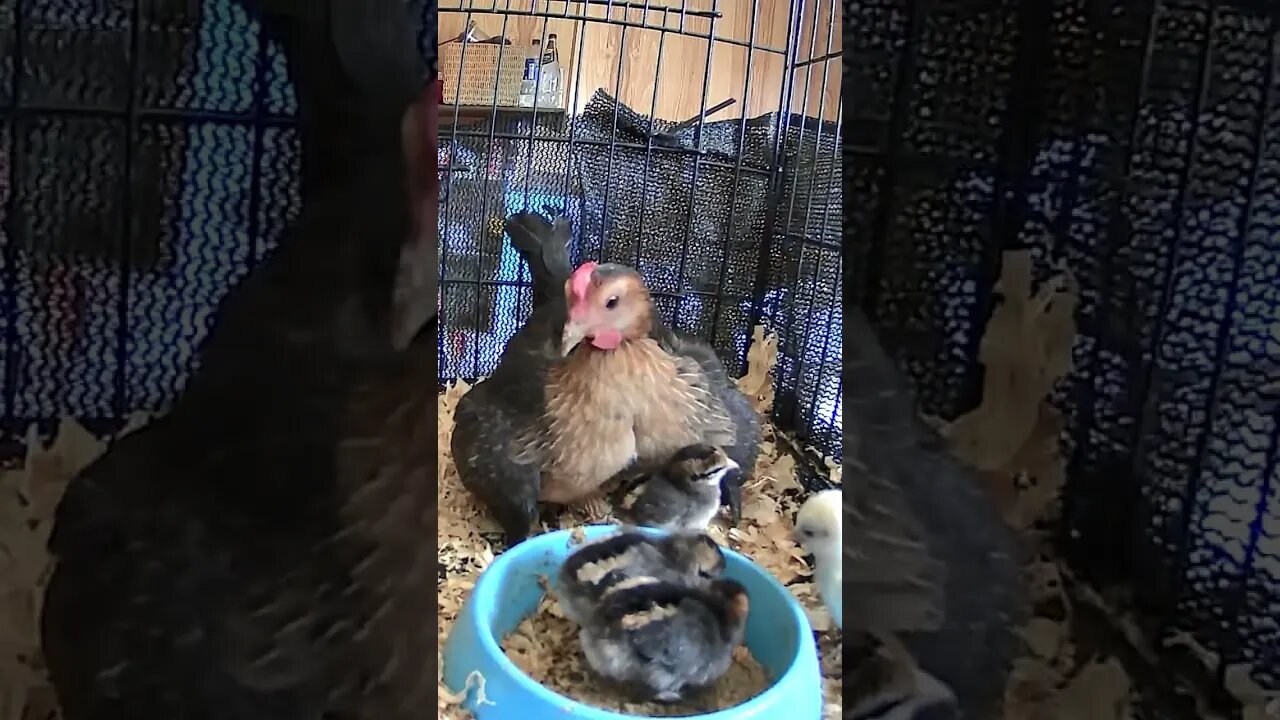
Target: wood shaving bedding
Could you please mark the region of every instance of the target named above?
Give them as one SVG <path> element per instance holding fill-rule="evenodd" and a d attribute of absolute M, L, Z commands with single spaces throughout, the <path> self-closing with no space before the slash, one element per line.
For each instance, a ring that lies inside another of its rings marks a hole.
<path fill-rule="evenodd" d="M 1131 690 L 1123 667 L 1112 661 L 1101 666 L 1083 665 L 1070 631 L 1075 614 L 1051 545 L 1045 544 L 1036 527 L 1057 524 L 1064 473 L 1059 444 L 1063 427 L 1062 415 L 1048 402 L 1053 389 L 1072 369 L 1071 351 L 1076 332 L 1074 313 L 1078 301 L 1076 282 L 1064 270 L 1036 289 L 1032 280 L 1033 261 L 1029 250 L 1004 252 L 1001 276 L 995 289 L 1004 297 L 986 325 L 978 355 L 985 372 L 984 387 L 1000 389 L 984 395 L 978 407 L 949 423 L 940 422 L 937 427 L 955 455 L 976 469 L 1011 527 L 1024 535 L 1036 557 L 1026 568 L 1031 606 L 1054 611 L 1035 614 L 1020 631 L 1027 653 L 1016 660 L 1006 686 L 1004 716 L 1008 720 L 1049 720 L 1072 717 L 1121 720 L 1131 717 L 1126 701 Z"/>
<path fill-rule="evenodd" d="M 0 470 L 0 720 L 51 720 L 59 716 L 54 691 L 46 678 L 39 638 L 39 617 L 45 589 L 52 570 L 52 560 L 47 551 L 47 542 L 52 529 L 54 512 L 70 479 L 104 452 L 108 442 L 100 440 L 71 418 L 62 419 L 49 446 L 45 448 L 34 425 L 29 428 L 26 440 L 27 454 L 21 467 Z M 114 437 L 119 438 L 145 425 L 152 416 L 138 413 Z"/>
<path fill-rule="evenodd" d="M 1036 613 L 1020 630 L 1027 652 L 1015 661 L 1006 688 L 1003 720 L 1128 720 L 1134 717 L 1139 690 L 1123 664 L 1078 636 L 1081 629 L 1080 607 L 1067 591 L 1065 579 L 1071 577 L 1060 562 L 1051 529 L 1061 525 L 1060 498 L 1066 477 L 1059 444 L 1065 426 L 1062 415 L 1049 401 L 1055 386 L 1071 372 L 1078 290 L 1076 280 L 1062 268 L 1052 269 L 1052 277 L 1037 287 L 1033 282 L 1033 259 L 1030 250 L 1005 251 L 997 290 L 1004 297 L 986 325 L 978 356 L 984 370 L 984 387 L 999 390 L 985 394 L 977 408 L 949 423 L 935 423 L 955 454 L 977 469 L 1010 526 L 1022 534 L 1034 558 L 1026 567 L 1030 601 Z M 1112 615 L 1115 611 L 1104 600 L 1084 601 Z M 1136 648 L 1145 643 L 1137 632 L 1129 639 Z M 1121 616 L 1121 627 L 1130 620 Z"/>

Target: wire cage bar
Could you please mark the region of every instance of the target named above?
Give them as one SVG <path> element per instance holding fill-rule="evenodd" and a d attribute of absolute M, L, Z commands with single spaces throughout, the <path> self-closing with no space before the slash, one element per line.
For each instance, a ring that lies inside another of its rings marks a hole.
<path fill-rule="evenodd" d="M 195 365 L 194 349 L 208 331 L 224 293 L 270 253 L 299 210 L 297 108 L 281 48 L 266 38 L 250 12 L 238 0 L 111 0 L 91 4 L 74 0 L 0 0 L 0 461 L 20 460 L 32 422 L 48 433 L 61 415 L 74 417 L 95 432 L 110 433 L 135 412 L 163 410 L 181 389 Z M 425 57 L 435 58 L 435 15 L 428 12 L 418 42 Z"/>
<path fill-rule="evenodd" d="M 441 111 L 441 382 L 486 375 L 532 306 L 527 272 L 502 236 L 502 218 L 521 209 L 568 216 L 575 231 L 570 257 L 632 264 L 645 276 L 664 321 L 712 341 L 733 374 L 742 373 L 753 327 L 761 324 L 780 335 L 777 419 L 822 452 L 839 457 L 840 253 L 841 202 L 839 64 L 841 5 L 833 0 L 668 0 L 577 2 L 546 0 L 446 0 L 440 7 L 442 46 L 472 30 L 500 40 L 497 57 L 560 37 L 564 94 L 562 107 L 504 107 L 495 83 L 488 105 L 449 105 L 450 87 L 462 88 L 474 42 L 460 43 L 457 64 L 443 75 L 447 100 Z"/>
<path fill-rule="evenodd" d="M 1053 400 L 1067 422 L 1062 438 L 1069 479 L 1063 497 L 1064 545 L 1075 568 L 1102 586 L 1129 581 L 1135 613 L 1157 642 L 1190 637 L 1216 658 L 1205 670 L 1220 683 L 1235 664 L 1265 688 L 1280 689 L 1280 518 L 1276 370 L 1280 253 L 1280 75 L 1276 75 L 1280 22 L 1273 5 L 1206 0 L 1000 2 L 858 0 L 850 4 L 853 117 L 851 205 L 872 208 L 853 218 L 856 293 L 908 367 L 929 412 L 952 417 L 972 407 L 980 391 L 975 353 L 989 309 L 1000 300 L 993 287 L 1003 250 L 1030 249 L 1039 283 L 1065 267 L 1079 283 L 1078 330 L 1070 371 Z"/>

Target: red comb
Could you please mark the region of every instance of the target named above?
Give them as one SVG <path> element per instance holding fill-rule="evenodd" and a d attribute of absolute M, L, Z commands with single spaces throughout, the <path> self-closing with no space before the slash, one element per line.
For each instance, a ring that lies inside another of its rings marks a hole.
<path fill-rule="evenodd" d="M 597 262 L 589 261 L 581 265 L 574 271 L 570 277 L 570 291 L 576 301 L 581 301 L 585 298 L 591 282 L 592 276 L 598 266 Z"/>

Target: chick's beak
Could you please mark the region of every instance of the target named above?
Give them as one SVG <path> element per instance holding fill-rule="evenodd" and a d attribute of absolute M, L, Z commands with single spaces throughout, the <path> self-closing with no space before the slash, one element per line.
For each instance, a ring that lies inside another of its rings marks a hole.
<path fill-rule="evenodd" d="M 730 458 L 726 457 L 717 475 L 720 482 L 723 486 L 724 481 L 734 475 L 740 468 L 739 464 Z"/>

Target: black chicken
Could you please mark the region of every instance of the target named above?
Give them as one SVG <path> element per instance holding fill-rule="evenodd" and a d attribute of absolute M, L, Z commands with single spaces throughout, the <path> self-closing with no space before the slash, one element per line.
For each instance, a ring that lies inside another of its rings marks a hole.
<path fill-rule="evenodd" d="M 855 308 L 848 308 L 845 317 L 844 368 L 844 578 L 845 632 L 899 633 L 923 667 L 955 691 L 963 718 L 990 718 L 1002 699 L 1009 666 L 1019 646 L 1015 634 L 1026 615 L 1018 544 L 976 475 L 950 454 L 939 437 L 921 421 L 903 377 L 882 346 L 867 318 Z M 848 663 L 846 673 L 856 672 L 856 665 Z"/>
<path fill-rule="evenodd" d="M 418 131 L 420 116 L 435 107 L 414 107 L 426 75 L 409 34 L 413 24 L 402 0 L 364 0 L 360 20 L 384 29 L 355 62 L 342 54 L 328 1 L 308 0 L 304 12 L 272 18 L 285 43 L 300 98 L 304 149 L 304 211 L 290 238 L 264 266 L 231 293 L 201 353 L 202 365 L 169 415 L 117 443 L 72 481 L 56 515 L 50 548 L 57 561 L 42 610 L 42 638 L 48 669 L 66 720 L 329 720 L 367 718 L 419 720 L 435 707 L 435 634 L 431 617 L 436 571 L 429 519 L 434 513 L 434 321 L 412 343 L 391 340 L 408 295 L 393 303 L 395 281 L 426 243 L 414 216 L 424 203 L 410 197 L 410 166 L 419 176 L 428 170 Z M 377 57 L 396 72 L 371 88 L 350 67 Z M 321 118 L 324 107 L 343 109 Z"/>
<path fill-rule="evenodd" d="M 462 483 L 486 504 L 504 530 L 508 546 L 528 536 L 536 522 L 538 501 L 566 503 L 588 498 L 619 475 L 663 465 L 683 446 L 700 443 L 722 446 L 743 471 L 721 489 L 735 523 L 740 513 L 741 484 L 755 466 L 761 434 L 758 415 L 727 375 L 723 365 L 709 344 L 668 328 L 657 317 L 643 283 L 633 270 L 621 266 L 588 264 L 574 272 L 567 255 L 568 221 L 549 222 L 536 214 L 522 213 L 507 220 L 507 233 L 530 267 L 534 295 L 532 316 L 509 343 L 493 374 L 468 392 L 457 405 L 452 450 Z M 614 332 L 615 349 L 603 350 L 588 335 Z M 599 314 L 601 321 L 592 329 L 589 317 Z M 619 327 L 604 328 L 605 319 L 619 323 Z M 587 309 L 593 302 L 613 309 Z"/>

